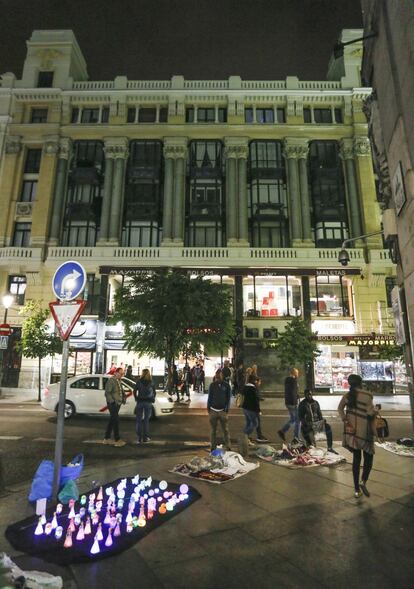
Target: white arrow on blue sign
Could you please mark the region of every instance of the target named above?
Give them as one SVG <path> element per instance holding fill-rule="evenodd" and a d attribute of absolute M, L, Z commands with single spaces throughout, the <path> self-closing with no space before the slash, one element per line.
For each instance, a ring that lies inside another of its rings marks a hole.
<path fill-rule="evenodd" d="M 67 261 L 58 267 L 53 277 L 52 284 L 53 292 L 58 299 L 62 301 L 70 301 L 76 299 L 84 289 L 86 281 L 86 272 L 82 265 L 75 261 Z"/>

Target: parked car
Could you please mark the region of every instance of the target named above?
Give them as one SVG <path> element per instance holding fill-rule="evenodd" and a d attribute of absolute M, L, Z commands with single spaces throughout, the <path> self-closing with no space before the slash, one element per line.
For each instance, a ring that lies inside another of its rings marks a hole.
<path fill-rule="evenodd" d="M 76 413 L 97 414 L 109 414 L 104 393 L 105 385 L 110 376 L 99 374 L 89 374 L 85 375 L 80 375 L 69 378 L 67 382 L 65 408 L 65 420 L 73 417 Z M 164 392 L 157 392 L 153 407 L 152 418 L 162 417 L 174 413 L 174 404 Z M 55 383 L 50 385 L 43 390 L 41 404 L 44 409 L 57 412 L 58 406 L 59 391 L 60 383 Z M 135 382 L 129 379 L 124 377 L 122 383 L 126 398 L 126 403 L 120 407 L 120 415 L 134 415 L 135 401 L 133 394 Z"/>

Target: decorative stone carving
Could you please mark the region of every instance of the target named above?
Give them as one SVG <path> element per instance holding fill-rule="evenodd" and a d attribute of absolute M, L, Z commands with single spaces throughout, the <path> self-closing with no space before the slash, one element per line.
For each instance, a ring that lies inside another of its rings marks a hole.
<path fill-rule="evenodd" d="M 306 144 L 302 144 L 304 145 L 298 145 L 296 149 L 297 149 L 297 155 L 298 159 L 307 159 L 309 151 L 309 146 Z"/>
<path fill-rule="evenodd" d="M 129 154 L 128 145 L 128 140 L 124 138 L 114 138 L 112 139 L 106 139 L 105 144 L 104 151 L 106 158 L 119 159 L 127 159 Z"/>
<path fill-rule="evenodd" d="M 61 137 L 59 143 L 59 156 L 60 158 L 69 160 L 72 154 L 72 141 L 70 138 L 66 137 Z"/>
<path fill-rule="evenodd" d="M 32 214 L 33 203 L 31 202 L 17 202 L 16 205 L 16 217 L 30 217 Z"/>
<path fill-rule="evenodd" d="M 15 155 L 19 153 L 21 149 L 21 137 L 19 136 L 10 136 L 6 138 L 5 150 L 7 155 Z"/>
<path fill-rule="evenodd" d="M 42 150 L 44 155 L 51 156 L 56 155 L 59 151 L 59 142 L 57 138 L 48 138 L 50 139 L 46 139 L 43 145 L 43 150 Z"/>
<path fill-rule="evenodd" d="M 352 139 L 348 138 L 345 138 L 341 140 L 340 145 L 340 157 L 344 160 L 349 159 L 353 159 L 354 157 L 354 149 Z"/>
<path fill-rule="evenodd" d="M 60 57 L 63 53 L 55 49 L 49 49 L 43 48 L 45 49 L 40 49 L 34 54 L 41 59 L 41 68 L 46 69 L 51 68 L 53 64 L 53 60 Z"/>
<path fill-rule="evenodd" d="M 368 137 L 360 136 L 358 136 L 354 138 L 354 152 L 356 156 L 371 156 L 371 149 L 370 142 Z"/>
<path fill-rule="evenodd" d="M 187 153 L 187 147 L 183 145 L 164 145 L 164 156 L 165 158 L 174 159 L 186 159 Z"/>

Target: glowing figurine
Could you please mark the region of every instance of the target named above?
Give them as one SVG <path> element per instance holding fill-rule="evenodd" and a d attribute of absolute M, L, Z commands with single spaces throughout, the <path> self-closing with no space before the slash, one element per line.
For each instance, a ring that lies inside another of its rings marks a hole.
<path fill-rule="evenodd" d="M 42 525 L 45 525 L 47 521 L 45 514 L 42 514 L 40 518 Z"/>
<path fill-rule="evenodd" d="M 43 527 L 41 521 L 41 516 L 38 521 L 38 523 L 34 533 L 36 535 L 42 535 L 43 533 Z"/>
<path fill-rule="evenodd" d="M 106 514 L 104 521 L 104 524 L 109 525 L 111 521 L 111 516 L 108 508 Z"/>
<path fill-rule="evenodd" d="M 87 500 L 86 495 L 82 495 L 80 499 L 80 504 L 84 506 L 85 504 L 86 506 L 86 502 Z"/>
<path fill-rule="evenodd" d="M 76 528 L 75 529 L 75 524 L 73 519 L 71 519 L 68 527 L 68 531 L 73 532 L 74 532 Z"/>
<path fill-rule="evenodd" d="M 95 512 L 92 517 L 92 522 L 95 526 L 99 521 L 99 514 L 96 512 Z"/>
<path fill-rule="evenodd" d="M 58 503 L 56 507 L 56 513 L 59 514 L 62 512 L 63 506 L 61 503 Z"/>
<path fill-rule="evenodd" d="M 58 541 L 62 536 L 63 532 L 63 530 L 62 526 L 58 526 L 55 531 L 55 537 Z"/>
<path fill-rule="evenodd" d="M 113 536 L 115 537 L 119 537 L 121 534 L 120 524 L 118 520 L 114 530 Z M 130 521 L 129 523 L 131 523 Z"/>
<path fill-rule="evenodd" d="M 76 540 L 81 541 L 82 539 L 83 541 L 85 536 L 84 527 L 83 523 L 81 523 L 78 530 L 76 537 Z"/>
<path fill-rule="evenodd" d="M 103 490 L 102 485 L 99 489 L 97 496 L 97 500 L 100 501 L 104 500 L 103 499 Z"/>
<path fill-rule="evenodd" d="M 44 530 L 44 532 L 46 535 L 50 535 L 52 531 L 52 524 L 50 523 L 46 523 Z"/>
<path fill-rule="evenodd" d="M 187 494 L 189 490 L 189 489 L 188 485 L 184 483 L 180 485 L 180 489 L 179 489 L 181 494 Z"/>
<path fill-rule="evenodd" d="M 159 506 L 159 510 L 158 510 L 161 515 L 165 514 L 167 510 L 166 505 L 165 503 L 161 503 L 160 508 Z"/>
<path fill-rule="evenodd" d="M 112 532 L 110 527 L 108 530 L 108 534 L 105 542 L 105 546 L 108 547 L 112 546 L 113 542 L 112 537 Z"/>
<path fill-rule="evenodd" d="M 133 531 L 134 527 L 134 525 L 132 521 L 131 521 L 127 523 L 126 529 L 127 533 L 131 533 Z M 115 533 L 114 534 L 115 536 Z"/>
<path fill-rule="evenodd" d="M 100 522 L 98 525 L 97 533 L 96 531 L 96 537 L 98 540 L 99 541 L 103 540 L 102 525 Z"/>
<path fill-rule="evenodd" d="M 167 489 L 168 485 L 167 481 L 163 480 L 161 481 L 160 481 L 159 485 L 159 489 L 162 489 L 160 490 L 165 491 Z"/>
<path fill-rule="evenodd" d="M 68 530 L 66 536 L 64 544 L 64 548 L 68 548 L 72 547 L 73 543 L 72 538 L 72 532 Z"/>
<path fill-rule="evenodd" d="M 92 547 L 90 553 L 92 554 L 96 554 L 100 552 L 99 542 L 98 541 L 96 536 Z"/>
<path fill-rule="evenodd" d="M 91 534 L 91 521 L 89 516 L 88 515 L 87 520 L 84 529 L 84 534 L 87 535 Z"/>
<path fill-rule="evenodd" d="M 75 501 L 74 500 L 70 500 L 69 503 L 70 511 L 69 509 L 68 519 L 71 519 L 75 517 L 75 512 L 74 505 Z"/>
<path fill-rule="evenodd" d="M 58 526 L 57 518 L 56 516 L 56 512 L 54 512 L 54 513 L 51 524 L 52 528 L 52 529 L 56 529 Z"/>

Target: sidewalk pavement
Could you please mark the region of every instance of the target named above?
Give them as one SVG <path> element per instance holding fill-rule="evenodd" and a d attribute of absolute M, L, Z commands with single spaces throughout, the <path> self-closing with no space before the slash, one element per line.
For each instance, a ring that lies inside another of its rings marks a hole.
<path fill-rule="evenodd" d="M 138 586 L 152 589 L 239 589 L 250 587 L 261 589 L 333 589 L 349 588 L 380 589 L 396 586 L 400 589 L 412 588 L 414 537 L 414 460 L 377 449 L 369 484 L 371 498 L 354 499 L 350 462 L 334 468 L 320 467 L 294 470 L 261 462 L 260 467 L 247 475 L 222 485 L 214 485 L 196 480 L 191 483 L 202 495 L 201 499 L 182 513 L 160 526 L 130 549 L 119 555 L 94 563 L 61 567 L 18 553 L 9 545 L 4 536 L 5 526 L 34 513 L 27 500 L 30 482 L 11 488 L 1 500 L 0 521 L 0 551 L 4 551 L 24 570 L 39 570 L 61 575 L 66 589 L 134 589 Z M 113 461 L 95 466 L 86 466 L 79 483 L 80 492 L 84 492 L 99 483 L 138 473 L 182 483 L 184 478 L 167 472 L 173 465 L 191 458 L 188 454 L 163 455 L 155 448 L 152 457 L 142 458 L 137 447 L 137 459 Z M 337 444 L 337 449 L 350 461 L 350 454 Z"/>
<path fill-rule="evenodd" d="M 393 411 L 410 411 L 410 399 L 409 395 L 386 395 L 374 397 L 374 402 L 382 405 L 382 413 Z M 0 403 L 14 403 L 37 402 L 37 392 L 24 389 L 12 389 L 2 388 L 0 395 Z M 326 395 L 315 395 L 315 398 L 320 404 L 322 411 L 336 411 L 342 395 L 334 394 Z M 267 396 L 262 402 L 262 408 L 265 410 L 286 410 L 283 396 L 273 397 Z M 207 394 L 197 393 L 191 392 L 191 402 L 188 406 L 192 409 L 205 408 L 207 403 Z M 179 406 L 184 407 L 184 403 Z"/>

